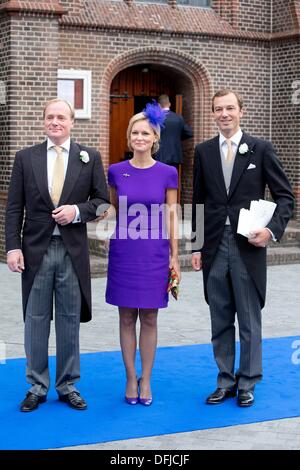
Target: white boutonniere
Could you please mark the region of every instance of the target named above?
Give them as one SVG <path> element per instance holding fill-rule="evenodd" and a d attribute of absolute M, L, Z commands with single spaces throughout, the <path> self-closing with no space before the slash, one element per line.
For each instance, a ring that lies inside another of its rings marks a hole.
<path fill-rule="evenodd" d="M 88 163 L 90 159 L 89 156 L 88 152 L 83 150 L 80 153 L 80 160 L 84 163 Z"/>
<path fill-rule="evenodd" d="M 244 143 L 240 145 L 239 148 L 239 154 L 243 155 L 249 152 L 249 148 L 247 144 L 248 143 Z"/>

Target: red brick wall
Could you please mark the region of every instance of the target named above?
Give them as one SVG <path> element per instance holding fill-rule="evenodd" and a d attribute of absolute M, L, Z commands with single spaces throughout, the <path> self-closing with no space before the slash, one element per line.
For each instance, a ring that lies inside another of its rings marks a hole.
<path fill-rule="evenodd" d="M 212 7 L 220 16 L 230 22 L 234 28 L 243 31 L 251 31 L 269 33 L 271 30 L 271 0 L 212 0 Z"/>
<path fill-rule="evenodd" d="M 6 195 L 0 193 L 0 222 L 1 220 L 0 229 L 0 259 L 1 261 L 5 261 L 6 257 L 5 248 L 5 242 L 4 225 L 5 215 L 6 199 Z"/>
<path fill-rule="evenodd" d="M 238 28 L 243 31 L 258 31 L 267 33 L 271 32 L 271 0 L 239 0 L 239 9 Z"/>
<path fill-rule="evenodd" d="M 0 150 L 1 168 L 0 203 L 0 213 L 3 213 L 5 206 L 5 194 L 8 188 L 11 167 L 14 159 L 15 152 L 21 148 L 35 144 L 44 138 L 42 122 L 42 108 L 47 99 L 56 95 L 59 44 L 58 39 L 58 23 L 56 18 L 44 16 L 27 16 L 23 17 L 12 16 L 10 20 L 10 48 L 9 91 L 6 107 L 0 106 L 0 121 L 2 125 L 0 133 L 1 145 Z M 0 238 L 1 250 L 0 255 L 3 259 L 4 241 L 3 227 L 4 223 L 4 218 L 0 216 Z M 0 30 L 0 34 L 9 39 L 8 24 Z M 9 21 L 2 18 L 2 24 Z M 3 59 L 3 55 L 1 50 L 1 62 Z"/>
<path fill-rule="evenodd" d="M 85 1 L 83 0 L 60 0 L 61 5 L 65 8 L 68 12 L 73 13 L 76 15 L 78 15 L 84 8 Z"/>
<path fill-rule="evenodd" d="M 239 6 L 240 1 L 238 0 L 212 0 L 211 4 L 216 13 L 230 23 L 234 28 L 238 27 Z"/>
<path fill-rule="evenodd" d="M 49 97 L 56 95 L 59 46 L 59 32 L 57 19 L 49 16 L 12 17 L 11 35 L 12 33 L 11 46 L 12 61 L 11 72 L 11 96 L 10 100 L 11 124 L 11 151 L 12 155 L 21 147 L 32 145 L 43 139 L 42 112 L 44 104 Z"/>
<path fill-rule="evenodd" d="M 8 156 L 9 150 L 9 108 L 8 104 L 9 88 L 9 68 L 10 46 L 9 40 L 10 34 L 10 23 L 8 18 L 0 18 L 0 46 L 1 50 L 0 61 L 0 91 L 1 95 L 0 100 L 0 190 L 3 189 L 4 181 L 7 181 L 9 177 L 9 160 Z"/>
<path fill-rule="evenodd" d="M 197 139 L 197 132 L 195 138 L 186 140 L 182 143 L 183 157 L 181 184 L 181 203 L 190 203 L 192 199 L 192 178 L 193 162 L 195 139 Z M 183 102 L 182 113 L 186 122 L 195 130 L 194 120 L 195 110 L 195 94 L 192 82 L 182 75 L 177 78 L 176 86 L 179 94 L 183 94 Z M 201 95 L 198 99 L 201 103 Z M 209 116 L 209 110 L 208 112 L 208 118 Z"/>
<path fill-rule="evenodd" d="M 296 4 L 300 5 L 299 0 L 273 0 L 273 32 L 286 31 L 293 30 L 296 25 L 295 8 Z"/>
<path fill-rule="evenodd" d="M 272 140 L 286 169 L 297 196 L 297 202 L 294 215 L 300 221 L 300 96 L 299 92 L 297 101 L 293 95 L 296 90 L 291 87 L 293 83 L 300 80 L 299 68 L 300 60 L 300 44 L 286 41 L 274 45 L 273 54 L 273 75 L 272 86 L 273 90 L 272 107 Z"/>
<path fill-rule="evenodd" d="M 11 169 L 11 162 L 9 150 L 10 143 L 9 130 L 10 117 L 9 110 L 8 100 L 10 92 L 9 87 L 9 63 L 10 47 L 9 43 L 10 33 L 10 23 L 8 18 L 0 17 L 0 83 L 2 95 L 0 101 L 0 259 L 3 258 L 4 236 L 4 215 L 3 217 L 6 200 L 6 194 L 2 191 L 7 188 L 10 177 Z"/>

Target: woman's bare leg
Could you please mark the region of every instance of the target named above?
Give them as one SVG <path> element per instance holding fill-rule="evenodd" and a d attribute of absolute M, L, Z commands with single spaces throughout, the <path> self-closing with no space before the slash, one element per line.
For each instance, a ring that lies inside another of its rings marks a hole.
<path fill-rule="evenodd" d="M 125 365 L 127 382 L 126 385 L 126 391 L 125 393 L 126 397 L 138 397 L 138 388 L 136 374 L 135 363 L 137 343 L 136 332 L 136 324 L 138 316 L 138 309 L 130 308 L 119 307 L 120 331 L 120 342 L 124 364 Z"/>
<path fill-rule="evenodd" d="M 140 385 L 140 398 L 152 398 L 150 381 L 157 345 L 157 319 L 158 309 L 139 309 L 139 316 L 141 324 L 140 332 L 139 345 L 142 367 L 142 379 Z"/>

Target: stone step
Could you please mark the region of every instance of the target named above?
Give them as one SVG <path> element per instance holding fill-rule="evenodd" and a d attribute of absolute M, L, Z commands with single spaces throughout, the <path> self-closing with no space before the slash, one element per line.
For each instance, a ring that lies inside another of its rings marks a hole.
<path fill-rule="evenodd" d="M 297 264 L 300 263 L 300 246 L 276 246 L 271 248 L 267 252 L 267 264 L 270 265 L 293 264 Z"/>
<path fill-rule="evenodd" d="M 280 242 L 280 244 L 271 242 L 268 249 L 267 256 L 267 261 L 268 265 L 290 264 L 300 263 L 300 224 L 291 220 Z M 95 223 L 88 223 L 88 228 L 91 268 L 92 277 L 102 277 L 106 276 L 107 270 L 108 242 L 97 238 L 97 235 L 101 237 L 103 233 Z M 190 253 L 190 244 L 188 238 L 184 238 L 179 241 L 180 259 L 182 270 L 191 270 L 190 263 L 191 258 Z M 189 221 L 185 221 L 184 233 L 189 233 Z"/>
<path fill-rule="evenodd" d="M 267 250 L 267 262 L 268 266 L 273 265 L 292 264 L 296 264 L 300 263 L 300 247 L 279 247 L 277 246 Z M 90 259 L 91 267 L 91 274 L 93 278 L 98 277 L 106 277 L 107 273 L 107 266 L 108 262 L 107 258 L 103 258 L 99 256 L 95 255 L 91 255 Z M 191 271 L 191 254 L 181 254 L 180 259 L 181 269 L 184 271 Z"/>
<path fill-rule="evenodd" d="M 106 257 L 108 250 L 108 243 L 103 240 L 106 234 L 99 229 L 99 224 L 96 233 L 96 229 L 97 225 L 93 223 L 88 223 L 88 227 L 89 247 L 91 255 L 97 255 L 101 257 Z M 280 242 L 280 247 L 300 247 L 300 224 L 293 221 L 289 223 L 289 224 Z M 190 244 L 188 238 L 184 237 L 179 240 L 179 249 L 182 254 L 190 254 Z M 190 231 L 190 222 L 185 220 L 184 229 L 184 233 L 189 235 Z M 279 247 L 277 243 L 273 243 L 271 242 L 269 246 L 271 249 Z M 97 236 L 103 238 L 98 240 Z"/>
<path fill-rule="evenodd" d="M 107 275 L 107 268 L 108 260 L 107 258 L 103 258 L 97 255 L 90 255 L 90 259 L 91 277 L 93 278 L 106 277 Z"/>
<path fill-rule="evenodd" d="M 273 265 L 292 264 L 300 264 L 300 247 L 281 247 L 275 246 L 277 247 L 268 248 L 267 253 L 267 266 Z M 184 254 L 179 257 L 182 271 L 191 271 L 191 258 L 190 254 Z"/>
<path fill-rule="evenodd" d="M 280 242 L 280 246 L 296 246 L 300 247 L 300 226 L 299 222 L 291 221 L 288 225 L 282 238 Z M 277 246 L 277 244 L 274 245 Z"/>

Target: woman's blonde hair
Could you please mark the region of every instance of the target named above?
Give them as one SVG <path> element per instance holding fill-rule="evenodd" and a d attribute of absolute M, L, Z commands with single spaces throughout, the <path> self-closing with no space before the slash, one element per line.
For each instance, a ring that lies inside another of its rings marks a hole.
<path fill-rule="evenodd" d="M 154 127 L 149 121 L 143 112 L 139 112 L 141 113 L 136 114 L 130 119 L 127 130 L 127 144 L 130 151 L 132 151 L 133 150 L 131 146 L 131 133 L 133 125 L 137 122 L 140 121 L 144 120 L 148 122 L 148 123 L 152 129 L 157 139 L 153 144 L 151 151 L 152 156 L 153 155 L 157 152 L 159 148 L 160 132 L 160 127 L 158 126 Z"/>

